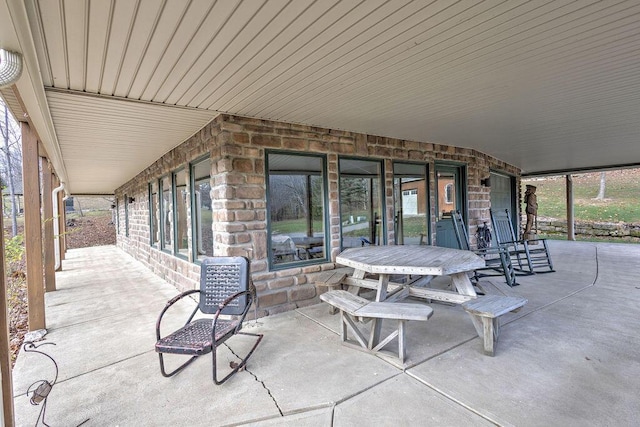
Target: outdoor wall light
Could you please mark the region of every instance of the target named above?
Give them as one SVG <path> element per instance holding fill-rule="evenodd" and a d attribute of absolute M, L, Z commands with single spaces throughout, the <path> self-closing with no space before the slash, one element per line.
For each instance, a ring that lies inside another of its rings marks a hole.
<path fill-rule="evenodd" d="M 481 185 L 486 187 L 490 187 L 491 186 L 490 177 L 486 177 L 488 178 L 481 179 Z"/>
<path fill-rule="evenodd" d="M 135 198 L 133 197 L 129 197 L 128 199 L 128 203 L 130 204 L 135 202 Z"/>
<path fill-rule="evenodd" d="M 4 49 L 0 49 L 0 88 L 12 85 L 18 80 L 21 75 L 23 67 L 22 64 L 22 55 L 18 53 L 9 51 Z"/>

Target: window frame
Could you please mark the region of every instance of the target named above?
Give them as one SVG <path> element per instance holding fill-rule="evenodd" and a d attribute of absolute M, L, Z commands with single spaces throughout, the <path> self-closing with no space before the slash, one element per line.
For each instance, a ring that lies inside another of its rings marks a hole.
<path fill-rule="evenodd" d="M 160 227 L 160 250 L 166 253 L 173 254 L 174 250 L 173 235 L 170 242 L 167 246 L 166 237 L 166 227 L 165 222 L 166 220 L 164 190 L 164 181 L 168 177 L 170 190 L 170 197 L 172 201 L 172 205 L 174 203 L 172 194 L 173 180 L 172 172 L 161 176 L 158 181 L 159 183 L 159 190 L 158 190 L 160 205 L 160 216 L 159 221 Z M 173 216 L 174 207 L 172 207 L 171 216 Z M 170 232 L 173 233 L 173 223 Z"/>
<path fill-rule="evenodd" d="M 358 157 L 344 156 L 340 156 L 338 159 L 338 201 L 340 206 L 342 204 L 341 199 L 342 187 L 341 183 L 343 174 L 341 168 L 341 160 L 350 160 L 375 163 L 379 165 L 378 173 L 379 185 L 380 217 L 379 215 L 380 227 L 380 240 L 379 245 L 387 245 L 386 206 L 385 175 L 385 164 L 384 159 L 375 159 Z M 343 243 L 344 239 L 343 230 L 343 226 L 342 209 L 339 210 L 340 224 L 340 247 L 341 251 L 345 249 Z M 371 243 L 375 245 L 375 241 Z"/>
<path fill-rule="evenodd" d="M 392 166 L 393 178 L 393 184 L 395 188 L 395 180 L 398 176 L 401 178 L 403 174 L 396 174 L 396 165 L 405 165 L 421 167 L 424 171 L 425 191 L 425 213 L 424 215 L 426 223 L 426 234 L 425 239 L 422 243 L 427 245 L 431 245 L 431 231 L 432 227 L 431 220 L 431 178 L 430 173 L 432 168 L 430 164 L 426 162 L 415 162 L 398 160 L 393 162 Z M 397 211 L 396 201 L 396 195 L 394 190 L 394 199 L 393 203 L 394 209 L 394 216 Z M 398 233 L 394 233 L 395 244 L 398 244 Z M 409 191 L 416 191 L 415 195 L 418 193 L 418 189 L 408 190 Z"/>
<path fill-rule="evenodd" d="M 187 245 L 183 253 L 178 243 L 179 231 L 179 216 L 178 197 L 180 197 L 178 190 L 178 174 L 184 172 L 185 174 L 184 187 L 187 194 L 187 200 L 190 200 L 190 196 L 187 182 L 189 181 L 188 170 L 183 166 L 176 169 L 171 172 L 171 188 L 173 208 L 173 222 L 172 227 L 173 236 L 172 240 L 173 248 L 172 254 L 182 259 L 188 259 L 190 251 L 188 234 L 190 223 L 187 211 L 189 204 L 185 201 L 185 224 L 187 235 Z"/>
<path fill-rule="evenodd" d="M 266 150 L 265 153 L 266 212 L 267 230 L 267 247 L 269 270 L 276 271 L 310 265 L 325 263 L 329 261 L 330 247 L 331 242 L 330 233 L 329 206 L 330 206 L 328 186 L 328 163 L 326 154 L 321 154 L 307 153 L 278 150 Z M 269 157 L 272 155 L 281 155 L 301 157 L 309 157 L 319 159 L 321 163 L 320 175 L 322 179 L 322 200 L 323 248 L 322 257 L 318 258 L 304 259 L 281 263 L 275 263 L 272 255 L 272 230 L 271 211 L 272 207 L 270 177 L 270 164 Z"/>
<path fill-rule="evenodd" d="M 213 187 L 211 181 L 211 171 L 212 161 L 210 155 L 206 155 L 195 159 L 189 163 L 190 198 L 191 210 L 191 222 L 190 220 L 192 239 L 191 237 L 192 246 L 191 250 L 192 256 L 192 261 L 197 264 L 201 264 L 200 254 L 198 252 L 198 248 L 200 243 L 199 230 L 197 223 L 199 217 L 198 212 L 197 200 L 195 186 L 196 176 L 195 178 L 194 168 L 201 163 L 208 161 L 209 165 L 209 172 L 208 176 L 209 180 L 209 184 L 211 188 Z M 211 244 L 212 248 L 212 257 L 215 254 L 213 240 L 213 235 Z M 213 216 L 213 199 L 212 201 L 211 211 Z M 212 219 L 212 226 L 213 224 L 213 217 Z M 209 256 L 205 254 L 204 257 Z"/>
<path fill-rule="evenodd" d="M 160 242 L 159 230 L 160 226 L 160 220 L 158 216 L 159 211 L 156 207 L 157 204 L 159 207 L 159 199 L 154 204 L 153 195 L 153 185 L 155 184 L 157 188 L 156 191 L 156 199 L 158 199 L 160 193 L 159 190 L 160 186 L 159 184 L 159 180 L 155 180 L 148 183 L 148 192 L 149 214 L 149 246 L 156 248 L 159 246 Z M 156 220 L 157 226 L 154 226 L 154 217 Z M 154 239 L 154 236 L 157 236 L 157 240 Z"/>

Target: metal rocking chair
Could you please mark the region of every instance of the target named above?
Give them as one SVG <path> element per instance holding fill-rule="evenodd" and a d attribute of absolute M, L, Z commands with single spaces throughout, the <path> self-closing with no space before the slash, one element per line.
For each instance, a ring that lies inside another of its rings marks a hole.
<path fill-rule="evenodd" d="M 491 211 L 491 219 L 496 239 L 498 246 L 507 248 L 511 257 L 515 257 L 518 263 L 519 270 L 528 274 L 533 274 L 541 272 L 554 272 L 553 265 L 546 239 L 517 239 L 509 211 L 505 209 L 504 213 Z M 550 269 L 545 271 L 540 271 L 541 267 Z"/>
<path fill-rule="evenodd" d="M 262 339 L 262 334 L 255 334 L 240 332 L 245 318 L 256 297 L 255 290 L 249 278 L 249 261 L 243 257 L 216 257 L 204 259 L 201 266 L 200 289 L 186 291 L 171 299 L 161 312 L 156 324 L 157 341 L 155 349 L 159 356 L 161 374 L 167 378 L 181 371 L 199 356 L 211 352 L 213 361 L 213 381 L 220 385 L 245 366 L 248 359 Z M 217 379 L 217 348 L 235 334 L 247 335 L 257 337 L 256 342 L 243 359 L 236 363 L 231 363 L 232 371 L 221 380 Z M 181 329 L 161 338 L 161 323 L 167 310 L 182 298 L 199 293 L 199 302 Z M 190 359 L 167 374 L 163 357 L 165 353 L 185 355 L 190 355 Z M 194 319 L 198 312 L 214 316 Z"/>
<path fill-rule="evenodd" d="M 476 284 L 480 277 L 504 275 L 507 284 L 512 287 L 517 285 L 515 271 L 511 262 L 511 259 L 505 247 L 490 247 L 490 233 L 485 224 L 483 231 L 489 232 L 488 239 L 479 239 L 478 249 L 471 249 L 467 228 L 460 211 L 452 212 L 452 217 L 456 238 L 460 249 L 465 250 L 470 250 L 485 260 L 486 268 L 479 269 L 474 271 L 474 279 Z M 498 274 L 486 274 L 489 269 Z"/>

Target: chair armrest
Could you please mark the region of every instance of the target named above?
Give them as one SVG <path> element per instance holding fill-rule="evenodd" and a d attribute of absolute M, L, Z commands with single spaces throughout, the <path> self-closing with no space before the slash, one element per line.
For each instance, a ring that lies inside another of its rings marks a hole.
<path fill-rule="evenodd" d="M 247 302 L 246 306 L 241 314 L 239 315 L 238 324 L 234 333 L 237 333 L 240 329 L 249 310 L 254 300 L 254 292 L 250 289 L 248 290 L 242 291 L 232 295 L 219 305 L 218 309 L 215 314 L 213 319 L 213 323 L 212 334 L 215 341 L 215 335 L 216 327 L 218 319 L 221 314 L 223 309 L 236 299 L 237 299 L 245 295 L 247 296 Z"/>
<path fill-rule="evenodd" d="M 161 340 L 160 332 L 160 328 L 162 319 L 167 310 L 177 302 L 183 298 L 189 295 L 201 292 L 197 289 L 192 289 L 194 290 L 189 290 L 182 293 L 174 297 L 168 301 L 158 317 L 156 324 L 156 332 L 157 340 Z M 196 307 L 188 319 L 185 323 L 185 325 L 189 323 L 192 319 L 197 311 L 199 307 L 197 305 Z"/>

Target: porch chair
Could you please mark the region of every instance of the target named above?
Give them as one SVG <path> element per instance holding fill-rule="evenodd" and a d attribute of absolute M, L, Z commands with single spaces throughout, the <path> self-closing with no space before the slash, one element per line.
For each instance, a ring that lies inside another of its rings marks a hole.
<path fill-rule="evenodd" d="M 546 239 L 517 239 L 509 210 L 505 209 L 504 212 L 498 212 L 490 211 L 496 242 L 499 246 L 507 248 L 509 254 L 517 260 L 518 264 L 519 270 L 529 274 L 533 274 L 541 272 L 552 272 L 554 271 L 552 262 Z M 550 269 L 547 271 L 540 271 L 547 268 Z"/>
<path fill-rule="evenodd" d="M 495 247 L 487 247 L 475 249 L 471 249 L 467 227 L 460 211 L 454 211 L 451 216 L 457 241 L 460 249 L 465 250 L 469 250 L 484 259 L 486 268 L 475 270 L 473 279 L 477 283 L 481 277 L 504 275 L 507 284 L 512 287 L 517 285 L 515 271 L 511 262 L 511 259 L 506 248 L 501 246 Z M 495 273 L 486 273 L 492 271 Z"/>
<path fill-rule="evenodd" d="M 223 383 L 239 370 L 243 368 L 262 338 L 262 334 L 253 334 L 240 331 L 249 309 L 256 297 L 255 289 L 249 278 L 249 261 L 244 257 L 214 257 L 204 259 L 201 264 L 200 289 L 189 290 L 180 294 L 168 301 L 158 318 L 156 325 L 157 340 L 155 349 L 159 356 L 160 368 L 163 376 L 170 377 L 181 371 L 198 357 L 211 352 L 213 365 L 213 381 L 218 385 Z M 218 381 L 217 370 L 217 348 L 235 334 L 257 337 L 255 342 L 244 358 L 237 363 L 231 363 L 232 370 L 222 379 Z M 183 298 L 198 293 L 199 301 L 182 328 L 162 338 L 161 334 L 161 323 L 168 309 Z M 174 354 L 191 356 L 187 361 L 170 372 L 165 370 L 164 354 Z M 194 320 L 198 312 L 202 313 Z"/>

